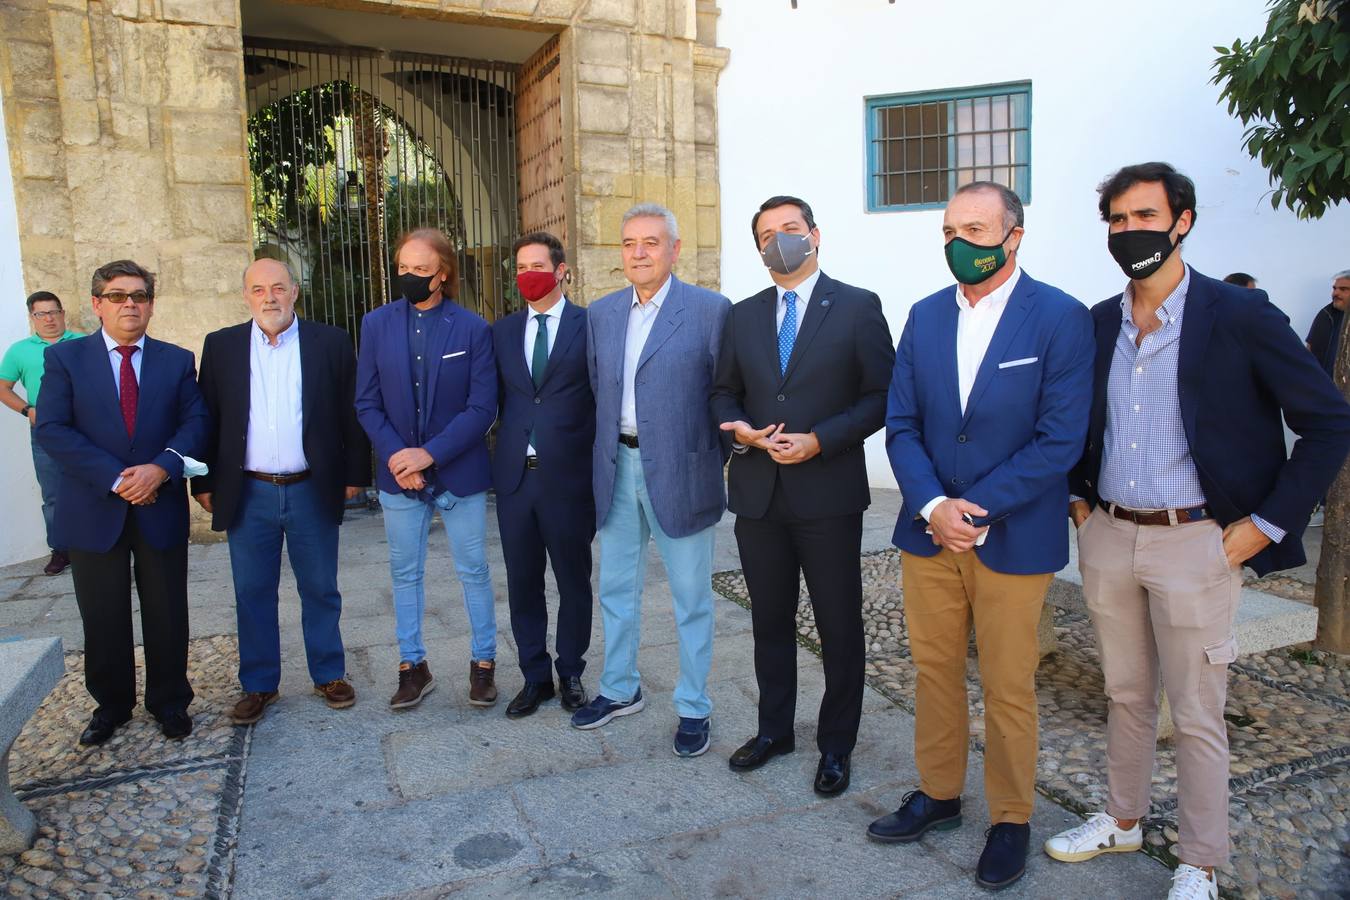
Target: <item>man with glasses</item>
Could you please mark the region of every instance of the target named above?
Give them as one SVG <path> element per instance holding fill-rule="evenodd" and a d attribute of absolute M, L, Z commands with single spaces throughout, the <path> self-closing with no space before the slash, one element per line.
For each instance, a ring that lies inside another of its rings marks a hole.
<path fill-rule="evenodd" d="M 92 307 L 102 326 L 95 334 L 51 346 L 47 353 L 36 437 L 62 470 L 54 520 L 56 540 L 69 549 L 76 597 L 84 628 L 86 687 L 98 705 L 79 743 L 100 745 L 130 718 L 137 697 L 130 579 L 134 570 L 145 649 L 145 704 L 166 737 L 177 739 L 191 733 L 192 721 L 186 710 L 194 695 L 187 678 L 187 544 L 189 525 L 183 458 L 203 455 L 210 418 L 197 386 L 192 352 L 145 335 L 154 310 L 154 275 L 131 260 L 116 260 L 97 269 L 92 278 Z"/>
<path fill-rule="evenodd" d="M 60 469 L 32 435 L 31 431 L 36 422 L 38 396 L 44 368 L 44 354 L 48 346 L 79 337 L 81 333 L 66 329 L 64 311 L 60 299 L 51 292 L 39 291 L 30 295 L 26 302 L 35 333 L 11 346 L 0 361 L 0 403 L 26 417 L 30 428 L 30 438 L 35 474 L 40 487 L 47 542 L 52 554 L 43 571 L 48 576 L 58 575 L 69 566 L 69 558 L 64 547 L 59 547 L 53 536 L 53 519 L 57 488 L 60 482 Z M 25 390 L 22 397 L 13 390 L 15 384 L 21 382 Z"/>

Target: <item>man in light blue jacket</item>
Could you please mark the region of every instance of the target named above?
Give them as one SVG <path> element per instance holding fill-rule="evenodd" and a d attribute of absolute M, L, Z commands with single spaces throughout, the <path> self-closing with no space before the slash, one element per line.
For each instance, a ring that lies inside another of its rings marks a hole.
<path fill-rule="evenodd" d="M 636 663 L 640 632 L 640 602 L 649 537 L 655 540 L 669 576 L 680 647 L 680 674 L 673 698 L 679 721 L 673 744 L 677 756 L 697 756 L 709 749 L 711 704 L 705 688 L 711 664 L 714 620 L 711 574 L 715 526 L 726 507 L 723 467 L 728 453 L 708 404 L 723 327 L 731 305 L 726 297 L 682 282 L 670 273 L 681 251 L 675 215 L 657 204 L 638 204 L 623 216 L 622 249 L 625 274 L 632 286 L 598 299 L 588 310 L 588 368 L 597 407 L 593 478 L 601 552 L 599 595 L 605 642 L 605 658 L 598 696 L 573 715 L 572 724 L 581 729 L 599 728 L 614 718 L 638 712 L 644 705 Z"/>

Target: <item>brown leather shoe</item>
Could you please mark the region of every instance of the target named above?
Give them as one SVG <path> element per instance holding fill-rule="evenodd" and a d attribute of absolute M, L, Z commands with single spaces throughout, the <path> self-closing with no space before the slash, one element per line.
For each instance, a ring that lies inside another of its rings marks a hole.
<path fill-rule="evenodd" d="M 231 719 L 235 725 L 246 725 L 258 722 L 263 717 L 266 707 L 277 701 L 278 695 L 277 690 L 267 692 L 245 692 L 240 698 L 230 712 Z"/>
<path fill-rule="evenodd" d="M 477 660 L 471 662 L 469 682 L 470 688 L 470 703 L 475 706 L 488 707 L 494 705 L 497 700 L 497 690 L 495 686 L 495 662 L 490 660 Z"/>
<path fill-rule="evenodd" d="M 345 679 L 337 679 L 327 683 L 314 686 L 314 692 L 323 697 L 328 707 L 335 709 L 341 709 L 353 706 L 356 701 L 355 691 L 351 684 Z"/>
<path fill-rule="evenodd" d="M 49 561 L 44 568 L 44 574 L 48 576 L 55 576 L 61 574 L 70 564 L 70 560 L 66 552 L 62 550 L 53 550 Z"/>
<path fill-rule="evenodd" d="M 425 660 L 414 665 L 405 661 L 399 664 L 399 687 L 389 702 L 392 709 L 403 709 L 417 706 L 425 696 L 434 690 L 435 684 L 427 664 Z"/>

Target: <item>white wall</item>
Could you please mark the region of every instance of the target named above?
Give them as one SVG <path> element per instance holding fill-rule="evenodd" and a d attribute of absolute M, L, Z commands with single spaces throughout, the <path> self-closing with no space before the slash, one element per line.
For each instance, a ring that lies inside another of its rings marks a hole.
<path fill-rule="evenodd" d="M 0 408 L 0 506 L 0 565 L 31 559 L 43 555 L 47 549 L 38 488 L 32 466 L 28 423 L 6 407 Z M 18 236 L 18 226 L 5 129 L 3 107 L 0 103 L 0 352 L 30 333 L 24 299 L 27 295 L 23 281 Z"/>
<path fill-rule="evenodd" d="M 1105 226 L 1098 218 L 1096 184 L 1122 164 L 1166 160 L 1195 180 L 1199 199 L 1196 228 L 1185 242 L 1185 258 L 1199 270 L 1219 279 L 1234 269 L 1251 272 L 1304 335 L 1315 311 L 1329 301 L 1331 274 L 1350 267 L 1350 208 L 1335 209 L 1318 223 L 1299 222 L 1291 212 L 1270 210 L 1266 173 L 1241 150 L 1242 127 L 1218 102 L 1218 88 L 1210 83 L 1215 46 L 1253 37 L 1265 28 L 1263 0 L 1144 0 L 1117 6 L 1030 0 L 1014 3 L 973 0 L 957 5 L 871 0 L 800 0 L 796 11 L 784 0 L 722 0 L 717 42 L 731 50 L 718 90 L 723 292 L 736 301 L 770 284 L 750 238 L 749 220 L 762 201 L 773 194 L 796 194 L 812 205 L 822 235 L 821 266 L 834 277 L 874 290 L 881 296 L 895 340 L 913 302 L 952 282 L 942 253 L 941 211 L 866 213 L 866 96 L 1028 80 L 1032 81 L 1032 190 L 1020 260 L 1028 272 L 1092 304 L 1120 290 L 1125 280 L 1105 250 Z M 869 469 L 874 486 L 895 486 L 879 433 L 867 442 Z"/>

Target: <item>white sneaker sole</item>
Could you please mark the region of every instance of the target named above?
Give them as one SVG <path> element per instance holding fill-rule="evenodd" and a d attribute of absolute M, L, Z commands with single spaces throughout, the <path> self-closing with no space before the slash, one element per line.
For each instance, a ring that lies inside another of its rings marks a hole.
<path fill-rule="evenodd" d="M 1142 849 L 1142 839 L 1138 844 L 1120 844 L 1112 847 L 1096 848 L 1074 852 L 1062 851 L 1051 848 L 1048 841 L 1044 848 L 1044 852 L 1052 858 L 1062 862 L 1073 863 L 1086 861 L 1106 853 L 1136 852 Z"/>
<path fill-rule="evenodd" d="M 602 727 L 614 719 L 636 713 L 642 710 L 645 705 L 645 698 L 639 698 L 636 702 L 614 710 L 594 723 L 583 725 L 572 725 L 578 730 L 591 730 Z"/>

